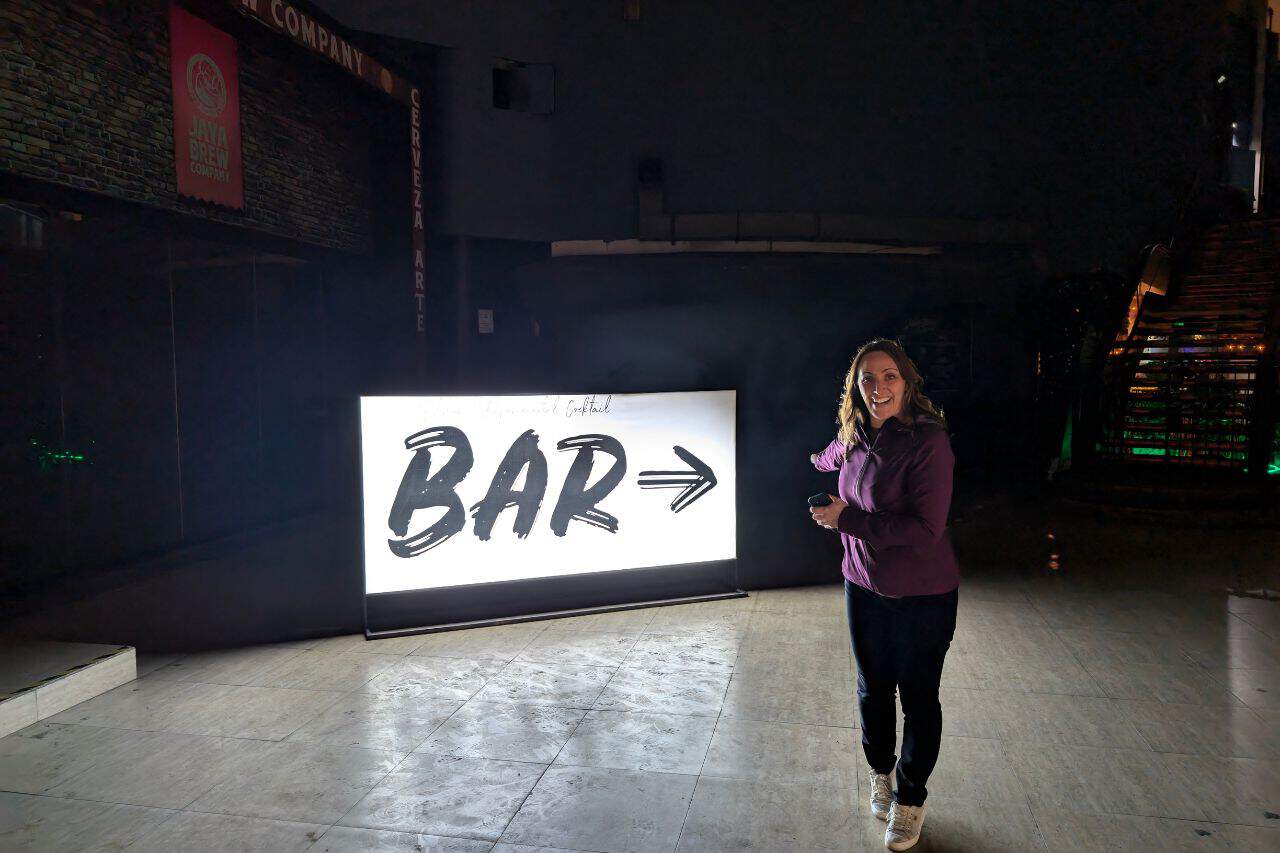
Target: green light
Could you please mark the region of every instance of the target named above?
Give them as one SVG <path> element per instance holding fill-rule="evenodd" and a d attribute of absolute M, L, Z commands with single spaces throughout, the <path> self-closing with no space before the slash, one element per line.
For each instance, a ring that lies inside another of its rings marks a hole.
<path fill-rule="evenodd" d="M 1068 407 L 1068 409 L 1063 437 L 1060 449 L 1060 458 L 1063 464 L 1069 466 L 1072 459 L 1072 441 L 1074 405 Z"/>
<path fill-rule="evenodd" d="M 46 470 L 57 465 L 75 464 L 88 462 L 86 454 L 66 449 L 57 449 L 46 447 L 37 439 L 31 439 L 31 445 L 35 451 L 35 458 L 40 467 Z"/>
<path fill-rule="evenodd" d="M 1165 448 L 1136 447 L 1131 449 L 1131 453 L 1134 455 L 1155 456 L 1163 456 L 1167 454 Z"/>

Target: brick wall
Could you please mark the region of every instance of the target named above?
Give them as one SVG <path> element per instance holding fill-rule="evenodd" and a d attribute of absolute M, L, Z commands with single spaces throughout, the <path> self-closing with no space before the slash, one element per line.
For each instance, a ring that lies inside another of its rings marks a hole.
<path fill-rule="evenodd" d="M 373 202 L 370 123 L 359 114 L 366 101 L 307 56 L 293 54 L 289 45 L 254 22 L 229 12 L 230 4 L 189 3 L 183 5 L 238 38 L 245 209 L 237 211 L 178 196 L 175 177 L 166 3 L 143 0 L 17 0 L 0 4 L 0 172 L 7 172 L 261 230 L 317 244 L 360 252 L 370 252 Z"/>

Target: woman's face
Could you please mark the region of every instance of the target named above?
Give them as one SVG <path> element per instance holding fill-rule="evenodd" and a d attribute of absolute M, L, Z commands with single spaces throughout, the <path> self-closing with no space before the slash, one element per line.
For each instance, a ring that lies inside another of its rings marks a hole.
<path fill-rule="evenodd" d="M 872 351 L 863 357 L 857 377 L 860 394 L 871 416 L 872 428 L 878 428 L 888 419 L 897 415 L 902 409 L 905 383 L 896 364 L 890 355 L 881 351 Z"/>

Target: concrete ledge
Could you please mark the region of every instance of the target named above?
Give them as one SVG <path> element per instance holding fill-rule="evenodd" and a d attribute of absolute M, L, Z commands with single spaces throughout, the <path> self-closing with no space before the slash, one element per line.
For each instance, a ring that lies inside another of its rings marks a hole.
<path fill-rule="evenodd" d="M 12 642 L 0 646 L 0 738 L 136 679 L 136 653 L 134 647 L 76 643 L 36 642 Z"/>

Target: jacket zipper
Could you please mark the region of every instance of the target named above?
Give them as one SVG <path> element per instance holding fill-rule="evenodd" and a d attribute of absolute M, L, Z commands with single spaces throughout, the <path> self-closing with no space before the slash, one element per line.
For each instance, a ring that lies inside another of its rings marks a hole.
<path fill-rule="evenodd" d="M 875 437 L 869 445 L 863 462 L 858 472 L 855 477 L 854 494 L 858 502 L 860 510 L 867 511 L 861 497 L 861 481 L 870 460 L 871 454 L 875 444 L 879 441 L 883 427 L 877 433 Z"/>

